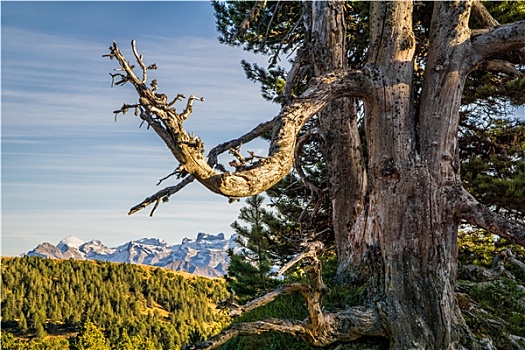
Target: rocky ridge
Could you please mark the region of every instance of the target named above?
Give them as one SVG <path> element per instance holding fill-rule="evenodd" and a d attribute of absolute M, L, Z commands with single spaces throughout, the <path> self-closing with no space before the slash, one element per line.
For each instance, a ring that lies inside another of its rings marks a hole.
<path fill-rule="evenodd" d="M 223 232 L 216 235 L 199 233 L 196 239 L 184 238 L 181 244 L 171 245 L 161 239 L 153 238 L 145 238 L 131 241 L 114 248 L 108 247 L 98 240 L 84 241 L 73 236 L 69 236 L 59 242 L 56 246 L 47 242 L 40 244 L 26 254 L 30 256 L 37 256 L 56 259 L 100 260 L 113 262 L 141 264 L 161 267 L 176 271 L 182 271 L 206 277 L 219 277 L 226 274 L 229 261 L 227 253 L 229 249 L 237 249 L 236 234 L 229 239 L 225 239 Z"/>

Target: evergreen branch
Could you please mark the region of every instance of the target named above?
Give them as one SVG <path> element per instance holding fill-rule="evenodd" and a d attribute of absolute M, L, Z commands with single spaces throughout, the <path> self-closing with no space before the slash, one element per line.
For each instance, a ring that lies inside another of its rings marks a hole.
<path fill-rule="evenodd" d="M 294 160 L 294 165 L 298 175 L 301 179 L 303 183 L 310 191 L 312 195 L 319 195 L 323 191 L 319 188 L 312 182 L 308 179 L 300 163 L 300 156 L 301 150 L 303 146 L 309 139 L 313 135 L 319 135 L 323 138 L 325 138 L 320 128 L 313 128 L 308 130 L 305 134 L 298 138 L 298 139 L 294 154 L 295 162 Z"/>
<path fill-rule="evenodd" d="M 294 154 L 294 166 L 300 179 L 301 179 L 306 188 L 310 190 L 311 197 L 307 204 L 301 213 L 298 220 L 300 223 L 307 214 L 307 210 L 311 203 L 321 196 L 323 191 L 307 178 L 306 174 L 303 169 L 300 162 L 300 153 L 303 146 L 308 140 L 311 136 L 315 134 L 320 135 L 324 140 L 324 136 L 320 128 L 313 128 L 308 130 L 305 134 L 298 138 L 298 139 Z M 314 216 L 320 205 L 316 205 L 314 209 Z"/>
<path fill-rule="evenodd" d="M 273 11 L 272 16 L 269 21 L 267 27 L 264 37 L 264 41 L 265 43 L 268 39 L 272 24 L 274 19 L 280 10 L 281 5 L 281 1 L 277 1 L 277 2 Z"/>
<path fill-rule="evenodd" d="M 293 43 L 293 40 L 289 40 L 291 36 L 291 35 L 298 27 L 302 22 L 301 21 L 297 21 L 291 29 L 287 32 L 285 36 L 280 42 L 275 54 L 274 54 L 270 60 L 270 66 L 272 66 L 276 65 L 279 59 L 279 53 L 284 50 L 283 49 L 285 42 L 286 44 L 284 51 L 292 47 Z"/>
<path fill-rule="evenodd" d="M 255 5 L 251 10 L 251 11 L 247 13 L 245 18 L 241 23 L 237 29 L 237 30 L 234 36 L 234 39 L 238 39 L 239 37 L 244 36 L 250 25 L 250 23 L 259 17 L 260 12 L 266 5 L 267 0 L 257 0 L 256 4 Z"/>

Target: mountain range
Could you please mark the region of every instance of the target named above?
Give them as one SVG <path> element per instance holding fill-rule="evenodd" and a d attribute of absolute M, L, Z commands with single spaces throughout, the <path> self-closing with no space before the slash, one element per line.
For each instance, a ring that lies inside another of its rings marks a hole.
<path fill-rule="evenodd" d="M 206 277 L 219 277 L 225 275 L 229 264 L 228 249 L 237 249 L 236 234 L 229 239 L 225 239 L 223 232 L 215 235 L 198 232 L 197 239 L 184 238 L 181 244 L 171 245 L 160 239 L 152 238 L 146 238 L 130 241 L 117 247 L 111 248 L 106 246 L 99 240 L 84 241 L 74 236 L 69 236 L 59 242 L 56 246 L 47 242 L 40 244 L 35 248 L 27 253 L 28 256 L 38 256 L 48 258 L 61 259 L 98 260 L 114 262 L 142 264 L 160 267 L 176 271 L 182 271 Z"/>

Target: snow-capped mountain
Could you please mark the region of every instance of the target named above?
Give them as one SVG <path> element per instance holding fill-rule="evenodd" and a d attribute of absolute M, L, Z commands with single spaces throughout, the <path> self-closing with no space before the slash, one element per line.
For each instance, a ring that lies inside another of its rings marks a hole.
<path fill-rule="evenodd" d="M 212 235 L 203 233 L 199 233 L 196 239 L 184 238 L 181 244 L 171 245 L 162 240 L 154 238 L 145 238 L 128 242 L 117 247 L 112 248 L 105 246 L 100 240 L 93 240 L 85 242 L 73 236 L 69 236 L 61 241 L 55 246 L 47 242 L 41 244 L 26 254 L 29 256 L 38 256 L 59 259 L 100 260 L 114 262 L 136 263 L 166 268 L 177 271 L 183 271 L 207 277 L 218 277 L 225 274 L 229 263 L 227 252 L 229 248 L 236 249 L 235 234 L 229 239 L 225 239 L 224 234 Z"/>

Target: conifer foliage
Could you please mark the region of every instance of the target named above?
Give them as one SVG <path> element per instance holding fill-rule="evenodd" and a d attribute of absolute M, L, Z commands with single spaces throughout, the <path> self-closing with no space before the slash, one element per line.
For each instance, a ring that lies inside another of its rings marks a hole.
<path fill-rule="evenodd" d="M 228 322 L 228 318 L 222 313 L 215 309 L 216 304 L 228 296 L 223 280 L 216 280 L 177 273 L 159 268 L 153 268 L 129 264 L 119 264 L 97 261 L 53 260 L 34 257 L 2 258 L 2 288 L 1 292 L 2 318 L 2 350 L 30 349 L 119 350 L 144 350 L 177 349 L 188 342 L 191 334 L 212 335 Z"/>
<path fill-rule="evenodd" d="M 228 278 L 230 286 L 238 297 L 243 300 L 247 297 L 253 297 L 268 290 L 275 285 L 275 281 L 269 278 L 268 274 L 271 270 L 274 260 L 272 258 L 270 250 L 272 233 L 270 231 L 267 223 L 271 216 L 267 209 L 263 206 L 264 198 L 261 194 L 246 199 L 247 206 L 241 208 L 238 219 L 249 226 L 244 226 L 236 220 L 231 226 L 238 236 L 236 240 L 241 249 L 236 253 L 232 250 L 229 251 L 230 263 L 228 270 Z"/>

